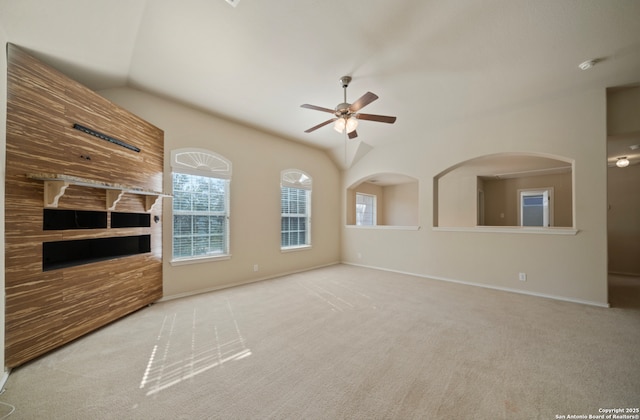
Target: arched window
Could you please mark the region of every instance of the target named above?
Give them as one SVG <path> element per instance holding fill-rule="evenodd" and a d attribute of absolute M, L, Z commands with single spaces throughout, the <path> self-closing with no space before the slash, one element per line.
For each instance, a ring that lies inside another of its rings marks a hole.
<path fill-rule="evenodd" d="M 310 232 L 311 220 L 311 202 L 312 180 L 310 176 L 302 171 L 294 169 L 290 169 L 281 172 L 281 249 L 283 250 L 307 247 L 311 246 L 311 236 Z"/>
<path fill-rule="evenodd" d="M 174 150 L 171 154 L 173 205 L 173 248 L 172 262 L 220 258 L 229 256 L 229 195 L 231 175 L 231 162 L 222 156 L 207 150 L 190 148 Z"/>

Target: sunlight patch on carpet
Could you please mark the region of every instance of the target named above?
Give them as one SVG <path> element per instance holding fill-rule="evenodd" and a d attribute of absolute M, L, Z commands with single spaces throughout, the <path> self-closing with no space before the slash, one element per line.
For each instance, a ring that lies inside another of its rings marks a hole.
<path fill-rule="evenodd" d="M 177 313 L 165 315 L 162 321 L 156 342 L 151 350 L 147 365 L 142 377 L 139 388 L 148 390 L 146 395 L 150 396 L 198 375 L 229 362 L 243 359 L 251 355 L 251 350 L 247 347 L 235 317 L 230 303 L 227 298 L 226 305 L 221 305 L 212 311 L 203 311 L 204 315 L 200 317 L 196 307 L 190 316 Z M 190 345 L 185 345 L 185 340 L 190 340 Z"/>

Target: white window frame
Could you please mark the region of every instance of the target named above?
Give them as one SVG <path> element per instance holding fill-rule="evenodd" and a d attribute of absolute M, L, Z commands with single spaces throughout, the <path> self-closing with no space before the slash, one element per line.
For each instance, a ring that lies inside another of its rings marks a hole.
<path fill-rule="evenodd" d="M 372 194 L 368 194 L 359 192 L 355 192 L 356 223 L 357 226 L 377 226 L 377 196 Z M 360 196 L 370 198 L 372 199 L 372 215 L 371 224 L 364 224 L 362 218 L 358 216 L 358 197 Z"/>
<path fill-rule="evenodd" d="M 311 226 L 312 214 L 311 209 L 312 179 L 310 175 L 303 171 L 296 169 L 289 169 L 281 171 L 281 186 L 280 190 L 281 198 L 280 202 L 281 207 L 280 216 L 281 231 L 280 240 L 280 247 L 282 252 L 301 250 L 311 248 Z M 291 188 L 305 191 L 305 196 L 306 202 L 305 207 L 306 213 L 300 214 L 295 217 L 305 217 L 305 243 L 292 245 L 283 245 L 283 218 L 293 213 L 283 213 L 282 204 L 282 200 L 283 188 Z"/>
<path fill-rule="evenodd" d="M 174 227 L 174 219 L 175 211 L 173 202 L 171 207 L 172 215 L 171 219 L 172 221 L 171 236 L 172 240 L 171 255 L 171 265 L 179 265 L 227 259 L 231 258 L 230 247 L 230 187 L 232 171 L 232 166 L 230 161 L 224 157 L 214 152 L 205 149 L 191 148 L 175 149 L 171 152 L 172 184 L 172 192 L 175 173 L 218 179 L 225 181 L 224 215 L 225 219 L 223 251 L 214 253 L 181 257 L 174 257 Z M 198 214 L 220 215 L 220 212 L 206 212 Z"/>

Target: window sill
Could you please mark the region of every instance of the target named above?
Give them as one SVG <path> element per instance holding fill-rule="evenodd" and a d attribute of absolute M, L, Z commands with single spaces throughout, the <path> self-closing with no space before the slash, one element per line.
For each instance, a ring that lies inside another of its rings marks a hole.
<path fill-rule="evenodd" d="M 173 266 L 178 266 L 185 265 L 202 263 L 218 261 L 231 259 L 231 254 L 226 254 L 222 255 L 216 256 L 196 257 L 188 259 L 183 259 L 171 260 L 170 263 Z"/>
<path fill-rule="evenodd" d="M 366 225 L 345 225 L 346 228 L 351 229 L 362 229 L 385 230 L 416 230 L 414 231 L 420 230 L 421 226 L 407 226 L 385 225 L 376 225 L 372 226 Z"/>
<path fill-rule="evenodd" d="M 432 231 L 455 232 L 472 232 L 495 233 L 505 233 L 528 234 L 562 235 L 569 235 L 574 236 L 579 232 L 578 229 L 566 227 L 530 227 L 508 226 L 477 226 L 473 227 L 433 227 Z"/>
<path fill-rule="evenodd" d="M 308 250 L 312 248 L 311 245 L 305 245 L 301 246 L 297 246 L 291 247 L 281 248 L 281 252 L 284 253 L 300 251 Z"/>

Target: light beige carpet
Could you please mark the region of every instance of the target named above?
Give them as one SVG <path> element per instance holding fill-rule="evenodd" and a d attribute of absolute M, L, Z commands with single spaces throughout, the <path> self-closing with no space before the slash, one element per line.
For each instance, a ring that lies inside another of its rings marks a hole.
<path fill-rule="evenodd" d="M 640 312 L 638 279 L 612 278 L 612 304 L 617 299 L 621 307 L 606 309 L 437 281 L 352 266 L 338 265 L 241 287 L 155 304 L 13 371 L 0 401 L 16 407 L 9 419 L 513 419 L 557 419 L 556 415 L 596 415 L 601 408 L 640 407 Z"/>

